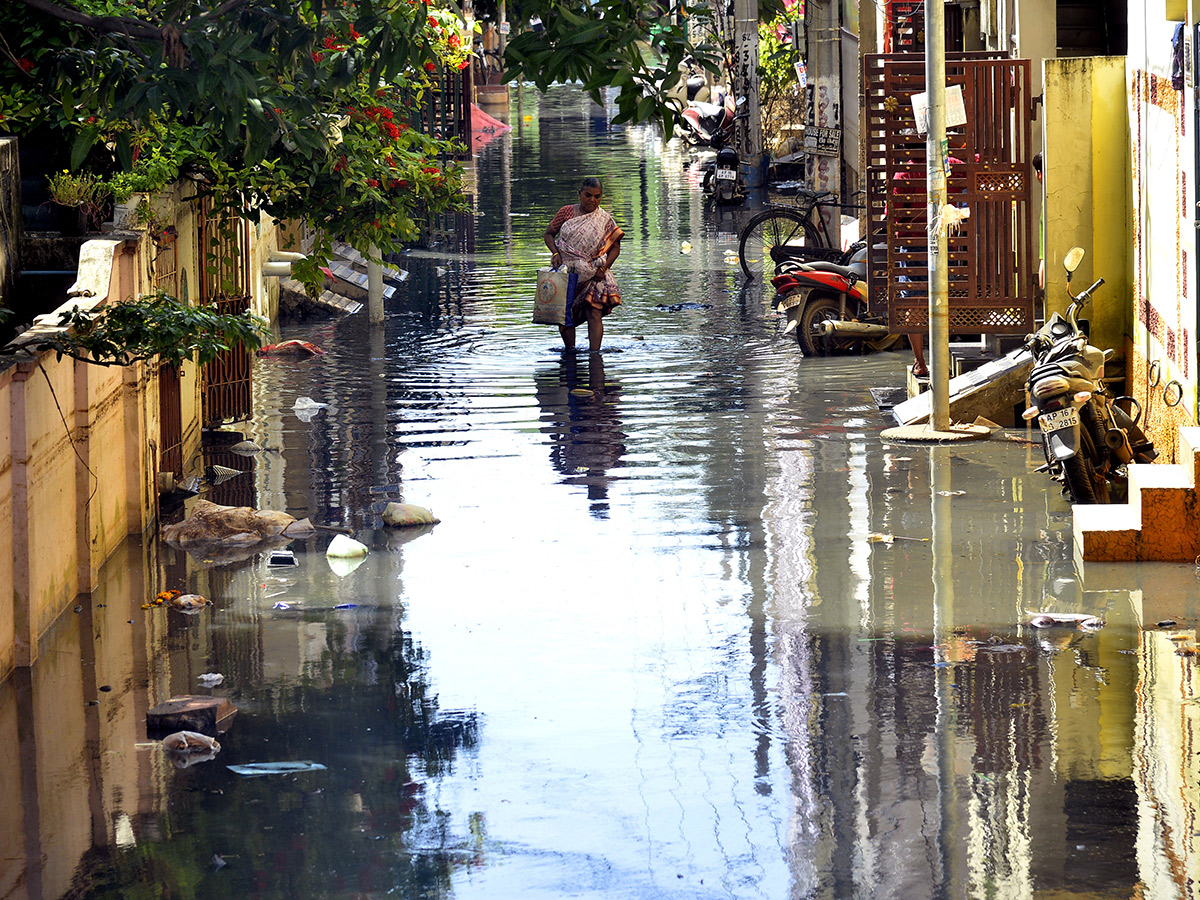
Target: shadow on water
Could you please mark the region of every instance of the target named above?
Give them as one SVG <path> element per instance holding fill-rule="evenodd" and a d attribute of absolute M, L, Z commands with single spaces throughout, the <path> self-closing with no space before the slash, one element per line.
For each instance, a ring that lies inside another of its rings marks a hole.
<path fill-rule="evenodd" d="M 870 388 L 901 385 L 905 355 L 803 359 L 793 341 L 777 336 L 762 294 L 743 287 L 731 256 L 743 211 L 706 209 L 685 150 L 641 128 L 608 128 L 605 113 L 566 88 L 513 105 L 514 132 L 489 142 L 475 163 L 476 247 L 467 254 L 448 244 L 401 257 L 409 277 L 376 330 L 361 317 L 286 325 L 281 337 L 312 340 L 328 352 L 306 362 L 256 361 L 254 418 L 241 429 L 264 448 L 219 495 L 350 531 L 372 549 L 360 565 L 336 569 L 324 557 L 333 532 L 290 544 L 299 565 L 273 568 L 262 555 L 228 567 L 134 540 L 44 639 L 37 665 L 0 684 L 0 743 L 12 763 L 0 772 L 0 897 L 689 897 L 1183 897 L 1195 867 L 1196 574 L 1193 566 L 1079 567 L 1072 561 L 1070 509 L 1041 473 L 1032 434 L 1014 431 L 968 447 L 888 445 Z M 608 320 L 603 354 L 563 353 L 555 329 L 529 324 L 534 271 L 547 260 L 541 231 L 587 173 L 604 177 L 606 204 L 628 235 L 615 270 L 626 304 Z M 178 770 L 146 736 L 145 712 L 171 695 L 226 696 L 239 707 L 215 759 Z M 413 533 L 383 527 L 380 512 L 393 499 L 429 506 L 443 521 Z M 194 617 L 146 604 L 164 587 L 204 593 L 214 605 Z M 1102 629 L 1031 628 L 1031 609 L 1103 615 Z M 325 768 L 250 778 L 228 765 L 307 761 Z M 220 686 L 201 687 L 203 673 L 223 674 Z"/>

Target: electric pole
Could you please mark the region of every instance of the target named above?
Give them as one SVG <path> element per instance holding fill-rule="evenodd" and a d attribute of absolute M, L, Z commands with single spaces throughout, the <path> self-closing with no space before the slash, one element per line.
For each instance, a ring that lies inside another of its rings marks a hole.
<path fill-rule="evenodd" d="M 749 188 L 761 188 L 764 178 L 762 126 L 759 104 L 758 54 L 758 0 L 734 0 L 732 88 L 735 100 L 739 102 L 735 131 L 737 147 L 743 165 L 745 186 Z"/>

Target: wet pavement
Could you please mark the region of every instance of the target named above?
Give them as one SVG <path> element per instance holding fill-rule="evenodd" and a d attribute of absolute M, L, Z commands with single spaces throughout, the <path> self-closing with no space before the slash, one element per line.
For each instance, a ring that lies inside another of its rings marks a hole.
<path fill-rule="evenodd" d="M 1196 566 L 1077 567 L 1071 557 L 1069 505 L 1036 467 L 1041 453 L 1023 430 L 952 448 L 888 444 L 870 388 L 901 386 L 906 353 L 804 360 L 729 260 L 744 211 L 709 209 L 683 149 L 642 128 L 608 129 L 604 112 L 567 87 L 513 105 L 514 132 L 491 141 L 476 161 L 475 252 L 446 246 L 404 257 L 409 277 L 380 332 L 358 317 L 290 324 L 279 337 L 311 340 L 329 351 L 313 361 L 256 361 L 255 418 L 242 431 L 266 448 L 208 499 L 278 509 L 349 531 L 372 548 L 362 565 L 339 576 L 323 556 L 332 532 L 292 544 L 300 565 L 270 568 L 263 557 L 217 568 L 157 544 L 134 543 L 104 571 L 104 586 L 49 634 L 38 665 L 0 685 L 0 743 L 19 764 L 0 774 L 0 824 L 0 897 L 910 898 L 1195 897 L 1197 875 Z M 605 204 L 628 234 L 615 269 L 626 304 L 608 320 L 604 353 L 563 354 L 553 328 L 528 324 L 545 223 L 589 173 L 605 178 Z M 177 770 L 145 734 L 145 710 L 173 694 L 212 692 L 240 708 L 215 759 Z M 414 532 L 382 528 L 378 511 L 397 498 L 431 507 L 443 522 Z M 215 607 L 194 616 L 140 606 L 158 590 L 175 587 L 209 595 Z M 1100 630 L 1030 628 L 1028 610 L 1102 614 Z M 227 765 L 311 760 L 324 770 L 244 778 Z M 216 689 L 198 685 L 210 671 L 226 676 Z M 297 415 L 298 398 L 327 405 Z"/>

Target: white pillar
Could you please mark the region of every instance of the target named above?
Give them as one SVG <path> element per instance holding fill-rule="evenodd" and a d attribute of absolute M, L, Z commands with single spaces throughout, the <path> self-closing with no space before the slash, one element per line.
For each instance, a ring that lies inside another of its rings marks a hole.
<path fill-rule="evenodd" d="M 368 306 L 369 324 L 374 325 L 382 324 L 384 320 L 382 267 L 380 249 L 372 244 L 368 250 L 367 270 L 368 282 Z"/>

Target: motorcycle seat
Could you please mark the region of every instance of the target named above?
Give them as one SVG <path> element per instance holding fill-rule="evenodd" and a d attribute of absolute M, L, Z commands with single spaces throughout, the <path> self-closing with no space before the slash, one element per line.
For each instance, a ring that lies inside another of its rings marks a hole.
<path fill-rule="evenodd" d="M 725 114 L 724 106 L 712 103 L 698 101 L 694 101 L 689 105 L 697 111 L 702 118 L 710 118 Z"/>

